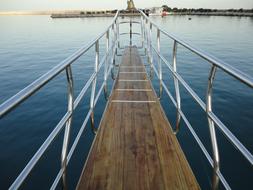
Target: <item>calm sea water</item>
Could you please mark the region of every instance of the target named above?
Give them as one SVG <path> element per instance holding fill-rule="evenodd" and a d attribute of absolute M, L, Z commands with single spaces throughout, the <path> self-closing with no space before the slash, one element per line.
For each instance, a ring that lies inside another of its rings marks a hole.
<path fill-rule="evenodd" d="M 0 104 L 29 84 L 93 38 L 110 23 L 111 18 L 65 19 L 52 19 L 48 16 L 0 16 Z M 0 121 L 0 189 L 7 189 L 56 125 L 67 110 L 66 81 L 65 72 L 64 72 L 6 117 Z M 188 16 L 173 16 L 164 18 L 156 17 L 151 18 L 169 32 L 223 60 L 253 77 L 253 18 L 227 17 L 204 17 L 192 16 L 192 20 L 188 20 Z M 218 70 L 214 86 L 214 111 L 219 117 L 248 149 L 253 153 L 253 97 L 252 90 L 222 72 Z M 221 160 L 221 170 L 233 189 L 251 189 L 253 185 L 252 179 L 253 175 L 252 167 L 224 137 L 217 129 Z M 48 189 L 52 183 L 60 167 L 60 156 L 63 134 L 61 133 L 35 168 L 23 187 L 27 189 Z M 207 85 L 207 79 L 210 65 L 179 45 L 178 50 L 178 71 L 204 101 Z M 211 182 L 211 168 L 187 129 L 186 125 L 182 123 L 178 138 L 185 154 L 202 188 L 209 189 Z M 210 141 L 206 115 L 181 85 L 182 109 L 211 155 Z M 74 189 L 94 136 L 88 126 L 70 163 L 68 180 L 70 189 Z M 93 68 L 94 58 L 94 51 L 89 51 L 86 55 L 80 58 L 73 66 L 75 89 L 76 96 L 88 79 Z M 71 144 L 88 110 L 89 95 L 86 97 L 75 112 L 72 130 Z M 175 109 L 164 93 L 161 101 L 167 115 L 174 127 L 175 121 Z M 163 55 L 171 61 L 172 41 L 162 36 L 162 42 L 161 46 Z M 95 121 L 98 126 L 106 102 L 102 95 L 95 110 Z M 173 78 L 164 66 L 164 78 L 170 90 L 174 94 Z M 158 89 L 158 80 L 154 77 L 153 82 L 156 89 Z M 104 42 L 101 42 L 101 50 L 104 50 Z M 152 39 L 155 40 L 155 31 Z"/>

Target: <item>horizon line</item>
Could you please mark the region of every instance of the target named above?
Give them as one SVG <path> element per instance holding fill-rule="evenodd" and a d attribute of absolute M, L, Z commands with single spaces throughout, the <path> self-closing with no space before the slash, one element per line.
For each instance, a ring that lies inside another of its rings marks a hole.
<path fill-rule="evenodd" d="M 83 9 L 57 9 L 39 10 L 5 10 L 0 10 L 0 15 L 14 15 L 37 14 L 50 14 L 57 13 L 70 12 L 87 11 L 104 11 L 121 10 L 126 10 L 124 9 L 89 9 L 85 8 Z M 249 10 L 253 9 L 253 8 L 225 8 L 227 9 L 221 8 L 206 8 L 201 7 L 197 8 L 185 8 L 188 9 L 201 9 L 222 10 L 227 10 L 231 9 L 238 10 L 240 9 Z M 141 8 L 142 9 L 147 9 L 159 7 L 161 6 L 155 6 L 151 7 Z M 184 8 L 178 7 L 171 7 L 173 10 L 173 8 L 184 9 L 185 7 Z"/>

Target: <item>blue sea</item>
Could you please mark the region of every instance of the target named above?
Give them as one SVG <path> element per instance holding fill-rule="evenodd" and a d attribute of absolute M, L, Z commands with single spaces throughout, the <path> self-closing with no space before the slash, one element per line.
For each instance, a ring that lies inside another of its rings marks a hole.
<path fill-rule="evenodd" d="M 48 16 L 0 16 L 0 104 L 18 92 L 90 41 L 106 28 L 113 18 L 52 19 Z M 67 110 L 67 89 L 65 72 L 63 72 L 0 121 L 0 189 L 7 189 L 12 183 L 60 120 Z M 154 21 L 168 32 L 224 61 L 238 69 L 253 77 L 253 18 L 241 17 L 199 16 L 191 16 L 192 20 L 188 20 L 188 16 L 169 16 L 165 17 L 150 17 Z M 213 111 L 220 119 L 251 152 L 253 152 L 253 90 L 218 69 L 215 78 L 213 94 Z M 233 189 L 253 189 L 253 172 L 252 167 L 224 136 L 217 128 L 217 134 L 221 163 L 221 171 Z M 60 168 L 61 151 L 63 132 L 61 132 L 34 169 L 22 187 L 26 189 L 49 189 Z M 210 64 L 179 45 L 178 50 L 178 71 L 184 79 L 194 90 L 204 102 L 206 93 Z M 180 130 L 177 136 L 183 150 L 202 189 L 210 189 L 212 178 L 211 167 L 186 126 L 182 121 Z M 211 144 L 206 115 L 183 86 L 180 86 L 182 101 L 182 109 L 191 124 L 211 155 Z M 77 183 L 94 136 L 88 124 L 68 167 L 68 189 L 74 189 Z M 94 54 L 94 47 L 73 64 L 74 84 L 76 97 L 92 73 L 95 59 Z M 87 113 L 89 107 L 90 89 L 74 114 L 70 143 L 71 145 Z M 164 91 L 161 101 L 166 114 L 173 127 L 175 126 L 176 110 Z M 161 35 L 161 52 L 171 63 L 173 41 Z M 95 109 L 95 123 L 98 127 L 106 102 L 102 94 Z M 169 70 L 163 65 L 163 77 L 170 91 L 174 95 L 174 89 L 173 78 Z M 159 80 L 154 76 L 153 81 L 155 89 L 159 89 Z M 103 38 L 100 44 L 101 53 L 105 51 L 105 39 Z M 123 46 L 128 44 L 127 37 L 121 39 Z M 153 27 L 153 40 L 155 43 L 156 31 Z M 99 79 L 103 79 L 103 72 L 99 74 Z M 153 57 L 156 66 L 157 57 Z M 122 30 L 126 30 L 128 26 L 124 26 Z M 134 30 L 140 30 L 135 25 Z M 135 42 L 140 42 L 137 36 Z M 120 63 L 119 56 L 116 63 Z M 108 84 L 112 85 L 113 79 Z M 219 189 L 223 189 L 222 184 Z"/>

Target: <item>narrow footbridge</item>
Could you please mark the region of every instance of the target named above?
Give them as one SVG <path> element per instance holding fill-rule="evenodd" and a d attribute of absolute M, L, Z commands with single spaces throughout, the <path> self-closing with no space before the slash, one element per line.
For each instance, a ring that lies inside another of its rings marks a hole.
<path fill-rule="evenodd" d="M 168 121 L 165 115 L 149 79 L 136 47 L 129 47 L 125 49 L 119 69 L 118 76 L 99 128 L 98 132 L 87 161 L 77 189 L 169 189 L 199 189 L 198 184 L 190 168 Z"/>
<path fill-rule="evenodd" d="M 162 29 L 150 20 L 141 10 L 139 16 L 120 18 L 119 13 L 117 13 L 109 26 L 95 39 L 14 96 L 0 105 L 0 117 L 3 118 L 20 104 L 42 88 L 42 87 L 65 70 L 67 78 L 68 110 L 35 154 L 24 168 L 10 187 L 10 189 L 19 189 L 25 180 L 29 180 L 29 175 L 49 147 L 62 130 L 65 130 L 62 147 L 61 162 L 61 167 L 50 188 L 55 189 L 61 185 L 67 190 L 68 166 L 86 126 L 90 126 L 94 133 L 95 137 L 78 182 L 76 189 L 87 189 L 134 189 L 200 189 L 199 184 L 181 148 L 176 136 L 179 131 L 181 122 L 185 123 L 196 142 L 213 169 L 212 184 L 212 189 L 217 189 L 220 183 L 225 189 L 232 189 L 220 170 L 220 159 L 216 133 L 218 129 L 248 162 L 251 168 L 253 164 L 253 157 L 251 153 L 234 135 L 212 110 L 212 89 L 216 71 L 220 70 L 234 78 L 250 88 L 253 88 L 253 78 L 234 68 L 228 64 L 186 43 Z M 209 63 L 211 67 L 207 87 L 206 101 L 204 102 L 183 78 L 177 73 L 177 48 L 178 44 L 187 49 Z M 191 124 L 182 110 L 179 84 L 183 86 L 196 102 L 206 113 L 210 134 L 212 149 L 212 154 L 210 154 L 194 130 Z M 92 47 L 95 51 L 94 71 L 76 98 L 74 98 L 74 85 L 72 69 L 73 63 L 80 57 L 85 55 Z M 78 133 L 73 143 L 69 143 L 72 124 L 72 116 L 80 102 L 89 96 L 90 100 L 88 112 Z M 171 126 L 160 103 L 163 91 L 167 94 L 177 111 L 175 127 Z M 103 92 L 107 102 L 99 127 L 95 127 L 94 116 L 94 109 Z M 165 38 L 172 40 L 173 46 L 171 64 L 161 53 L 161 34 Z M 173 78 L 175 93 L 175 99 L 163 79 L 163 67 L 168 67 Z M 152 84 L 152 73 L 156 75 L 159 80 L 159 89 L 157 94 Z M 100 48 L 102 40 L 105 40 L 105 51 L 102 57 Z M 98 75 L 103 72 L 103 81 L 98 87 Z M 113 87 L 109 90 L 108 81 L 111 75 L 113 82 Z M 121 25 L 129 27 L 129 32 L 121 32 Z M 133 24 L 139 27 L 139 31 L 133 31 Z M 122 46 L 123 38 L 127 39 L 128 44 Z M 159 57 L 155 65 L 154 56 Z M 153 38 L 155 31 L 155 41 Z"/>

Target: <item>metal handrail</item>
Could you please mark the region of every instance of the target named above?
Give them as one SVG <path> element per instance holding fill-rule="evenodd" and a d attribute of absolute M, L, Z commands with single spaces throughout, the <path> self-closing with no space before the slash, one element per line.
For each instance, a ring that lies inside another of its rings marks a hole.
<path fill-rule="evenodd" d="M 222 131 L 226 136 L 233 144 L 236 147 L 241 151 L 244 156 L 251 164 L 251 166 L 253 162 L 252 155 L 228 129 L 218 118 L 210 109 L 208 112 L 207 110 L 208 117 L 214 121 L 217 126 L 219 126 Z M 185 88 L 205 112 L 206 110 L 206 105 L 201 99 L 194 91 L 184 80 L 178 73 L 173 71 L 172 68 L 167 60 L 160 54 L 161 55 L 158 55 L 161 59 L 166 65 L 170 70 L 172 73 L 179 81 Z M 157 53 L 156 49 L 153 47 L 152 47 L 155 52 Z M 209 88 L 208 89 L 209 91 Z"/>
<path fill-rule="evenodd" d="M 25 88 L 9 99 L 0 105 L 0 118 L 1 118 L 6 114 L 13 109 L 22 102 L 36 92 L 42 87 L 46 84 L 52 79 L 74 62 L 85 53 L 92 47 L 93 47 L 95 42 L 100 40 L 106 33 L 114 24 L 118 17 L 119 12 L 117 12 L 113 20 L 105 30 L 93 40 L 91 41 L 87 44 L 82 47 L 77 51 L 73 54 L 61 62 L 52 69 L 29 85 Z"/>
<path fill-rule="evenodd" d="M 150 66 L 160 81 L 160 90 L 159 99 L 162 99 L 162 90 L 165 90 L 177 110 L 176 127 L 175 134 L 179 133 L 181 118 L 183 120 L 209 162 L 213 169 L 213 189 L 216 189 L 220 180 L 226 189 L 232 189 L 229 185 L 220 170 L 220 165 L 219 152 L 215 129 L 216 126 L 224 135 L 233 144 L 252 166 L 253 164 L 253 156 L 247 149 L 232 133 L 218 117 L 212 112 L 212 89 L 216 71 L 218 68 L 222 70 L 248 86 L 253 88 L 253 78 L 236 69 L 224 62 L 188 44 L 162 29 L 154 23 L 141 11 L 141 21 L 118 21 L 119 12 L 117 12 L 111 23 L 101 34 L 88 44 L 84 46 L 31 84 L 9 99 L 0 105 L 0 118 L 4 117 L 21 103 L 38 91 L 45 85 L 64 70 L 66 70 L 68 94 L 68 110 L 20 174 L 9 189 L 17 189 L 21 186 L 37 163 L 60 132 L 65 128 L 62 150 L 61 163 L 61 167 L 50 189 L 55 189 L 62 178 L 64 188 L 66 185 L 66 168 L 74 152 L 89 119 L 91 117 L 93 131 L 94 129 L 94 108 L 104 89 L 105 97 L 108 100 L 107 87 L 107 83 L 108 77 L 115 63 L 115 56 L 117 56 L 117 49 L 121 49 L 120 44 L 120 35 L 130 34 L 130 45 L 132 45 L 132 35 L 137 33 L 132 32 L 132 24 L 135 23 L 141 25 L 141 33 L 140 33 L 142 44 Z M 177 49 L 178 43 L 184 47 L 210 63 L 212 66 L 209 75 L 206 99 L 205 103 L 180 75 L 177 71 Z M 211 157 L 204 145 L 194 130 L 181 108 L 181 97 L 179 86 L 180 83 L 206 113 L 208 121 L 213 153 L 213 157 Z M 72 69 L 72 64 L 80 57 L 93 47 L 95 47 L 95 58 L 94 71 L 74 101 L 74 85 Z M 69 151 L 68 150 L 70 131 L 73 113 L 83 98 L 91 86 L 90 107 L 81 127 Z M 173 48 L 172 65 L 161 53 L 161 34 L 162 34 L 174 41 Z M 165 64 L 173 75 L 176 98 L 173 97 L 163 79 L 162 65 Z M 99 61 L 99 41 L 106 36 L 106 53 Z M 96 94 L 97 78 L 98 74 L 101 69 L 104 65 L 104 80 Z M 129 33 L 119 33 L 119 24 L 130 23 L 130 29 Z M 154 27 L 157 31 L 156 39 L 157 41 L 157 47 L 153 46 L 152 35 L 152 31 Z M 158 71 L 153 63 L 153 52 L 158 56 Z M 113 40 L 110 46 L 110 32 L 112 32 Z"/>
<path fill-rule="evenodd" d="M 66 168 L 79 141 L 81 135 L 87 123 L 89 118 L 94 119 L 94 108 L 103 90 L 106 90 L 108 76 L 113 66 L 112 65 L 115 61 L 115 55 L 119 35 L 118 28 L 118 20 L 119 10 L 115 15 L 112 21 L 106 29 L 93 40 L 56 66 L 48 72 L 36 80 L 28 86 L 12 97 L 0 105 L 0 118 L 4 117 L 21 103 L 38 91 L 45 85 L 64 70 L 66 70 L 68 93 L 68 110 L 54 129 L 47 138 L 22 171 L 10 187 L 9 189 L 17 189 L 21 186 L 47 149 L 65 126 L 65 130 L 62 149 L 61 164 L 61 168 L 51 188 L 52 189 L 56 188 L 61 178 L 62 178 L 63 184 L 66 188 Z M 71 66 L 75 61 L 93 47 L 94 45 L 96 54 L 94 70 L 89 79 L 84 86 L 75 100 L 74 99 L 74 84 Z M 90 86 L 92 86 L 90 104 L 90 108 L 75 140 L 69 152 L 68 149 L 70 130 L 72 123 L 72 116 L 74 111 L 84 97 L 85 94 Z M 95 93 L 97 76 L 103 64 L 104 66 L 104 80 L 97 94 Z M 100 61 L 99 59 L 99 41 L 105 36 L 106 38 L 106 53 Z M 110 31 L 113 37 L 111 47 L 110 44 Z"/>
<path fill-rule="evenodd" d="M 144 37 L 143 36 L 143 27 L 141 27 L 141 32 L 133 32 L 133 24 L 136 24 L 142 26 L 142 20 L 141 22 L 137 21 L 133 21 L 130 17 L 130 20 L 128 21 L 123 21 L 119 22 L 119 25 L 126 24 L 130 24 L 130 28 L 129 32 L 125 32 L 119 33 L 120 36 L 129 35 L 130 37 L 130 45 L 132 45 L 132 36 L 135 35 Z M 142 37 L 142 45 L 139 47 L 136 48 L 141 49 L 144 47 L 144 40 Z M 121 47 L 120 44 L 120 39 L 118 43 L 118 48 L 120 49 L 124 49 L 124 47 Z"/>
<path fill-rule="evenodd" d="M 220 171 L 220 165 L 219 152 L 215 129 L 216 126 L 222 133 L 246 159 L 252 167 L 253 163 L 253 157 L 249 150 L 241 143 L 225 125 L 212 111 L 212 88 L 215 75 L 217 68 L 219 68 L 228 74 L 253 89 L 253 78 L 247 75 L 239 70 L 220 60 L 194 47 L 179 39 L 173 35 L 167 32 L 153 22 L 140 10 L 142 23 L 142 27 L 145 29 L 144 33 L 146 48 L 147 50 L 148 60 L 157 77 L 160 81 L 160 95 L 161 97 L 162 86 L 165 90 L 174 105 L 177 109 L 176 129 L 175 134 L 179 131 L 180 120 L 182 116 L 182 118 L 200 147 L 210 164 L 213 168 L 213 189 L 217 189 L 219 180 L 220 180 L 226 189 L 231 189 L 231 188 L 225 179 Z M 177 51 L 177 44 L 179 44 L 197 55 L 207 61 L 212 65 L 209 75 L 207 90 L 206 102 L 205 104 L 197 94 L 177 72 L 177 61 L 176 57 Z M 207 114 L 208 123 L 209 127 L 213 153 L 213 160 L 211 157 L 181 109 L 181 100 L 178 81 L 182 85 L 193 98 Z M 160 33 L 163 33 L 165 36 L 170 38 L 174 42 L 173 49 L 173 55 L 172 66 L 161 53 L 160 46 Z M 176 101 L 173 97 L 167 87 L 162 78 L 162 70 L 161 61 L 168 67 L 174 78 L 174 82 L 176 95 Z M 153 27 L 157 29 L 157 48 L 153 45 L 152 38 L 152 29 Z M 153 62 L 153 51 L 158 57 L 158 70 L 154 67 Z"/>
<path fill-rule="evenodd" d="M 211 55 L 204 51 L 192 46 L 189 44 L 178 38 L 172 34 L 169 33 L 156 24 L 140 10 L 142 17 L 144 17 L 151 25 L 160 30 L 161 34 L 162 33 L 171 39 L 175 41 L 179 44 L 183 46 L 187 49 L 191 51 L 197 55 L 201 57 L 212 64 L 213 64 L 227 73 L 232 76 L 238 79 L 238 80 L 251 87 L 253 87 L 253 81 L 252 77 L 249 76 L 243 72 L 233 67 L 221 60 Z"/>
<path fill-rule="evenodd" d="M 118 23 L 120 24 L 128 24 L 130 21 L 122 21 L 120 22 Z M 131 23 L 136 24 L 141 24 L 141 22 L 137 21 L 133 21 L 132 20 Z"/>

